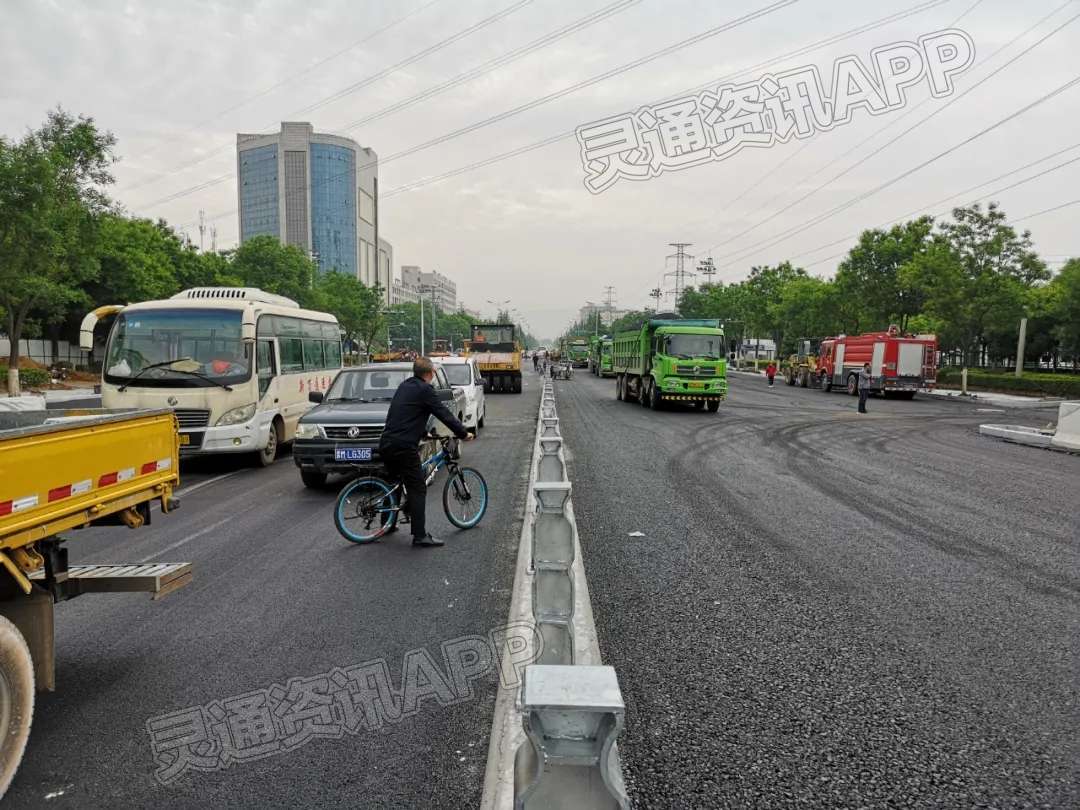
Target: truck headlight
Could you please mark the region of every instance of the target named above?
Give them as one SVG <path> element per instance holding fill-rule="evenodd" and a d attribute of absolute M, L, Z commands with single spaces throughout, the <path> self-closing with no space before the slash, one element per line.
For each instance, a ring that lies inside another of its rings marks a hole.
<path fill-rule="evenodd" d="M 255 415 L 256 403 L 253 402 L 247 405 L 232 409 L 223 414 L 216 422 L 216 426 L 225 426 L 239 424 L 249 421 Z"/>
<path fill-rule="evenodd" d="M 318 425 L 313 423 L 306 423 L 300 422 L 297 427 L 296 434 L 296 439 L 312 439 L 319 438 L 320 434 Z"/>

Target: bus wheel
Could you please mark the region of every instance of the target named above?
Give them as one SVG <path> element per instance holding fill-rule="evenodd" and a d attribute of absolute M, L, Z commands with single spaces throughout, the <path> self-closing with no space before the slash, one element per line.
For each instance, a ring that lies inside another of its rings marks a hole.
<path fill-rule="evenodd" d="M 270 466 L 276 458 L 280 436 L 279 435 L 278 421 L 275 419 L 271 424 L 268 438 L 266 446 L 261 450 L 257 452 L 256 457 L 260 466 L 265 467 Z"/>
<path fill-rule="evenodd" d="M 33 713 L 35 688 L 32 658 L 23 636 L 14 624 L 5 617 L 0 617 L 0 736 L 0 797 L 6 792 L 22 758 L 29 735 Z"/>

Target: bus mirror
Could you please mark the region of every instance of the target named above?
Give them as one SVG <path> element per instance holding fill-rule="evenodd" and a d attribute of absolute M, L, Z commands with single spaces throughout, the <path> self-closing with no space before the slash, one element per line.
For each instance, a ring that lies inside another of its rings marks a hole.
<path fill-rule="evenodd" d="M 243 312 L 242 318 L 241 337 L 244 342 L 254 342 L 256 339 L 256 324 L 253 311 L 247 307 Z"/>

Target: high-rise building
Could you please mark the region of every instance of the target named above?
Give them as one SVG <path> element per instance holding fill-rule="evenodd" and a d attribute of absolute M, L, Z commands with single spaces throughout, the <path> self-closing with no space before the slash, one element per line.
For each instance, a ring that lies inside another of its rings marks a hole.
<path fill-rule="evenodd" d="M 380 284 L 390 297 L 393 247 L 379 235 L 377 154 L 350 139 L 316 132 L 308 122 L 282 122 L 279 134 L 237 134 L 238 196 L 241 242 L 258 235 L 274 235 L 286 244 L 296 246 L 313 256 L 322 272 L 333 270 L 349 273 L 368 285 Z"/>
<path fill-rule="evenodd" d="M 456 284 L 449 278 L 435 271 L 422 271 L 419 266 L 401 266 L 401 282 L 404 289 L 415 289 L 424 293 L 426 300 L 433 300 L 442 311 L 456 311 L 457 307 Z"/>

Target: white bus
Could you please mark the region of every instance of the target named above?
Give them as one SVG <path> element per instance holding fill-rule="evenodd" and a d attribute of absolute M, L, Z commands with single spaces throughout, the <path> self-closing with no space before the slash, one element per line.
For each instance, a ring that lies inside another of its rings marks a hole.
<path fill-rule="evenodd" d="M 327 390 L 342 365 L 340 328 L 334 315 L 299 308 L 295 301 L 254 288 L 190 288 L 168 299 L 121 306 L 102 306 L 86 316 L 81 326 L 80 347 L 89 352 L 93 347 L 93 328 L 100 318 L 116 315 L 108 337 L 102 371 L 102 405 L 106 408 L 172 408 L 178 417 L 182 455 L 242 452 L 252 452 L 263 466 L 273 463 L 279 444 L 292 441 L 299 417 L 311 407 L 308 392 Z"/>

